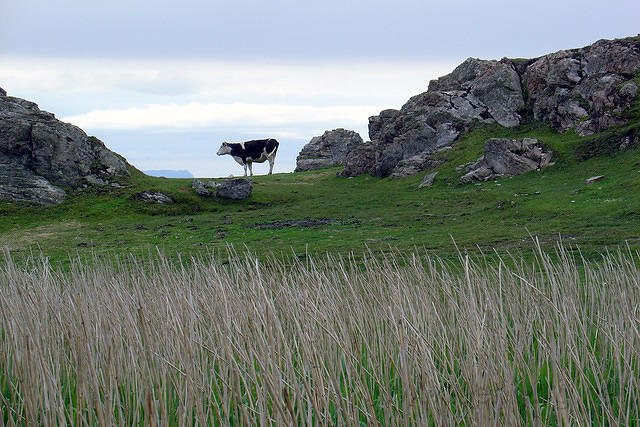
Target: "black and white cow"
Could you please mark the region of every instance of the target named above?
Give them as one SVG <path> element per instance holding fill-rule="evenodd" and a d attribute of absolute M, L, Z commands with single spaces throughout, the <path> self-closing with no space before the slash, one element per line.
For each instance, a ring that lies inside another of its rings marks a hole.
<path fill-rule="evenodd" d="M 277 140 L 271 138 L 269 139 L 253 140 L 237 143 L 223 142 L 216 155 L 221 155 L 230 154 L 238 163 L 244 167 L 244 176 L 247 176 L 247 165 L 251 176 L 253 176 L 252 167 L 252 163 L 256 162 L 261 163 L 268 160 L 270 165 L 269 174 L 272 174 L 275 158 L 279 144 Z"/>

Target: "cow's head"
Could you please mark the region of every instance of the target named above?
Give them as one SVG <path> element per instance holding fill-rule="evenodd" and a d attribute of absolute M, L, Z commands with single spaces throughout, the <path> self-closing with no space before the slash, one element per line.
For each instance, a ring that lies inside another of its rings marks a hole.
<path fill-rule="evenodd" d="M 223 142 L 217 153 L 217 155 L 223 155 L 231 153 L 231 149 L 229 146 L 227 142 Z"/>

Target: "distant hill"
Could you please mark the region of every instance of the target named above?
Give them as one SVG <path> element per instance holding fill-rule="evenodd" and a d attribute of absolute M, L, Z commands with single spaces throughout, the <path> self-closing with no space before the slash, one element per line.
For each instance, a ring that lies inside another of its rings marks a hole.
<path fill-rule="evenodd" d="M 157 177 L 174 178 L 193 178 L 194 176 L 187 170 L 145 170 L 144 173 L 148 175 Z"/>

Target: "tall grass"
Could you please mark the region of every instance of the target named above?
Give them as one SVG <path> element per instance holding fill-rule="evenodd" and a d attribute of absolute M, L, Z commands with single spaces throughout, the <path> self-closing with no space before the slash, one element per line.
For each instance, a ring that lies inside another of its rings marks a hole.
<path fill-rule="evenodd" d="M 55 271 L 44 258 L 29 267 L 16 267 L 7 252 L 0 266 L 0 419 L 6 424 L 173 424 L 350 424 L 509 424 L 638 424 L 640 411 L 640 278 L 637 254 L 626 251 L 605 254 L 600 263 L 585 263 L 560 246 L 552 259 L 540 250 L 532 263 L 516 258 L 504 262 L 488 263 L 462 256 L 456 265 L 411 254 L 390 255 L 383 259 L 368 257 L 363 262 L 334 258 L 260 262 L 251 256 L 229 257 L 228 264 L 200 258 L 185 266 L 162 259 L 78 263 L 68 272 Z"/>

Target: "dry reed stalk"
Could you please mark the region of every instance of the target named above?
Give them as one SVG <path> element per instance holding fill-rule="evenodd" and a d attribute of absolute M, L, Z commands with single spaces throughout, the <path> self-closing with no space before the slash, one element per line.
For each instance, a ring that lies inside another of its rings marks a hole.
<path fill-rule="evenodd" d="M 560 246 L 553 255 L 536 248 L 534 259 L 480 260 L 461 255 L 457 266 L 437 258 L 392 252 L 380 259 L 367 252 L 362 263 L 328 255 L 323 259 L 259 260 L 230 252 L 227 265 L 212 258 L 193 259 L 188 265 L 170 262 L 159 254 L 146 259 L 76 261 L 69 272 L 58 272 L 43 259 L 19 268 L 6 251 L 0 269 L 0 420 L 5 424 L 194 424 L 388 424 L 639 424 L 640 388 L 636 379 L 640 363 L 640 257 L 628 249 L 605 254 L 600 263 L 589 263 Z"/>

